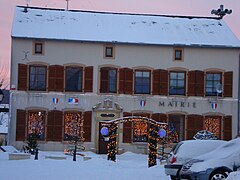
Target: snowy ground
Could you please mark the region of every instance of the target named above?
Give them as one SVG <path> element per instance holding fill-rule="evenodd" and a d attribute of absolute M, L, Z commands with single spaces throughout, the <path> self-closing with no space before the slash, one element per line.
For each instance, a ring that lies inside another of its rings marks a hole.
<path fill-rule="evenodd" d="M 117 155 L 117 161 L 115 162 L 110 161 L 106 160 L 106 155 L 101 155 L 95 154 L 91 152 L 82 152 L 88 157 L 92 159 L 84 161 L 82 156 L 78 156 L 76 162 L 72 161 L 72 156 L 67 156 L 67 160 L 59 160 L 45 159 L 45 155 L 60 156 L 65 156 L 60 152 L 39 152 L 39 160 L 34 160 L 34 155 L 28 160 L 8 160 L 8 154 L 6 153 L 0 152 L 0 179 L 5 180 L 33 180 L 56 180 L 54 179 L 63 180 L 111 180 L 109 179 L 118 180 L 166 180 L 171 179 L 164 174 L 164 170 L 163 165 L 159 165 L 159 160 L 158 165 L 150 168 L 148 168 L 147 155 L 137 154 L 127 152 L 121 155 Z"/>

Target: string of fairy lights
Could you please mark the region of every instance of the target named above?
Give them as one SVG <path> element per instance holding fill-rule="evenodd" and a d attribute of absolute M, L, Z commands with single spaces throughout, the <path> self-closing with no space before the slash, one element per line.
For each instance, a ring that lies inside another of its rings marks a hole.
<path fill-rule="evenodd" d="M 219 118 L 215 117 L 208 117 L 204 119 L 204 129 L 215 134 L 219 139 L 220 136 L 220 128 L 221 126 Z"/>
<path fill-rule="evenodd" d="M 45 130 L 44 126 L 45 128 L 45 119 L 46 113 L 42 111 L 37 112 L 33 112 L 29 111 L 28 116 L 28 127 L 27 125 L 28 129 L 27 128 L 29 136 L 30 134 L 34 134 L 38 135 L 39 140 L 40 139 L 44 139 Z"/>

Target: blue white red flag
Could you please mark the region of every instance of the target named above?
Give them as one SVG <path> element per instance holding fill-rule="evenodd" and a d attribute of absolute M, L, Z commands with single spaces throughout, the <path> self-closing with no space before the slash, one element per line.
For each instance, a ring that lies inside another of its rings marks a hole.
<path fill-rule="evenodd" d="M 56 104 L 58 103 L 58 98 L 53 98 L 53 103 Z"/>
<path fill-rule="evenodd" d="M 140 103 L 141 108 L 142 107 L 146 106 L 146 101 L 145 100 L 141 100 Z"/>
<path fill-rule="evenodd" d="M 217 103 L 215 102 L 212 103 L 212 108 L 213 110 L 217 109 Z"/>
<path fill-rule="evenodd" d="M 78 104 L 78 98 L 69 98 L 68 100 L 68 104 Z"/>

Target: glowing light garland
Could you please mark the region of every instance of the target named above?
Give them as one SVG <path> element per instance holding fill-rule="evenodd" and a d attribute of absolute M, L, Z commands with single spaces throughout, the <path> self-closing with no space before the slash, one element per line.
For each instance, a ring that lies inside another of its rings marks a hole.
<path fill-rule="evenodd" d="M 206 130 L 213 133 L 219 138 L 220 138 L 220 121 L 218 117 L 206 117 L 208 118 L 204 119 L 204 124 L 205 130 Z"/>
<path fill-rule="evenodd" d="M 44 139 L 45 130 L 44 128 L 45 124 L 44 126 L 45 118 L 45 112 L 41 111 L 33 112 L 29 111 L 31 112 L 28 112 L 28 135 L 31 134 L 36 134 L 39 140 L 40 139 Z"/>

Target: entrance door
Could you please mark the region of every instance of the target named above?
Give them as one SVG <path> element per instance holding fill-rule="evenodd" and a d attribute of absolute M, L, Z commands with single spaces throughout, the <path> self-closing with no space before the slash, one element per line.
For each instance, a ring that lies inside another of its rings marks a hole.
<path fill-rule="evenodd" d="M 104 123 L 100 122 L 99 125 L 99 134 L 98 149 L 98 153 L 101 154 L 107 154 L 107 149 L 108 141 L 105 141 L 104 137 L 103 136 L 100 131 L 101 131 L 101 128 L 104 127 L 109 127 L 109 124 Z"/>

